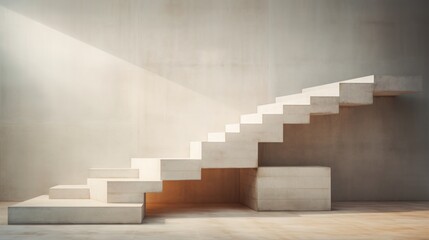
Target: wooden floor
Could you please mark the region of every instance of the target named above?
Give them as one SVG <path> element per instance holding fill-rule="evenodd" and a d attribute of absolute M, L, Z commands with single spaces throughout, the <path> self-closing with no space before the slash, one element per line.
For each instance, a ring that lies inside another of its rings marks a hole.
<path fill-rule="evenodd" d="M 200 239 L 337 239 L 378 239 L 429 239 L 429 202 L 347 202 L 347 203 L 333 203 L 334 211 L 322 212 L 255 212 L 241 205 L 236 204 L 196 205 L 152 205 L 148 206 L 147 216 L 143 224 L 133 225 L 53 225 L 11 226 L 5 225 L 7 221 L 7 206 L 12 203 L 0 203 L 0 239 L 116 239 L 120 240 L 135 239 L 166 239 L 170 240 L 183 239 L 189 240 Z"/>

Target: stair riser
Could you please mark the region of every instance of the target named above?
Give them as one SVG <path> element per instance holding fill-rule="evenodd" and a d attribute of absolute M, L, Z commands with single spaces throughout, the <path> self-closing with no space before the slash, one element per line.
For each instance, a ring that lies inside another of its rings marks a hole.
<path fill-rule="evenodd" d="M 374 84 L 368 83 L 340 83 L 339 88 L 340 86 L 340 106 L 351 106 L 368 105 L 373 103 L 373 98 Z"/>
<path fill-rule="evenodd" d="M 52 199 L 89 199 L 90 197 L 90 193 L 89 189 L 50 189 L 49 192 L 49 198 Z"/>
<path fill-rule="evenodd" d="M 162 180 L 201 180 L 201 174 L 202 160 L 195 160 L 165 159 L 161 159 L 161 176 Z"/>
<path fill-rule="evenodd" d="M 194 146 L 194 148 L 201 148 L 191 150 L 196 152 L 200 151 L 202 154 L 202 168 L 252 168 L 257 167 L 258 159 L 258 144 L 255 142 L 241 142 L 219 143 L 212 143 L 204 142 L 199 146 Z"/>
<path fill-rule="evenodd" d="M 403 94 L 412 93 L 418 92 L 423 90 L 422 80 L 422 76 L 374 76 L 375 85 L 374 92 L 374 96 L 395 96 Z"/>
<path fill-rule="evenodd" d="M 110 193 L 136 193 L 155 192 L 161 192 L 162 190 L 162 181 L 151 182 L 147 181 L 141 182 L 124 182 L 120 181 L 122 182 L 108 182 L 107 185 L 107 192 Z"/>
<path fill-rule="evenodd" d="M 89 177 L 92 178 L 138 178 L 139 176 L 139 170 L 137 169 L 133 169 L 129 168 L 131 169 L 90 169 L 89 172 Z"/>
<path fill-rule="evenodd" d="M 108 203 L 116 203 L 120 202 L 125 203 L 137 203 L 142 202 L 143 193 L 150 192 L 162 192 L 162 181 L 152 182 L 135 182 L 119 181 L 117 182 L 113 181 L 109 181 L 98 179 L 88 179 L 88 184 L 90 188 L 90 198 L 96 200 Z"/>
<path fill-rule="evenodd" d="M 308 95 L 303 94 L 299 93 L 300 94 L 295 94 L 286 96 L 278 97 L 276 99 L 276 103 L 281 103 L 289 105 L 309 105 L 310 103 L 310 99 Z"/>
<path fill-rule="evenodd" d="M 242 115 L 240 118 L 240 123 L 245 124 L 256 124 L 261 123 L 263 122 L 263 118 L 262 115 L 258 114 L 245 114 L 247 115 Z"/>
<path fill-rule="evenodd" d="M 339 97 L 311 97 L 311 108 L 310 113 L 313 115 L 325 115 L 338 114 L 339 112 Z"/>
<path fill-rule="evenodd" d="M 109 203 L 143 203 L 144 201 L 144 193 L 108 193 L 107 195 L 107 199 L 99 200 L 98 198 L 97 200 Z"/>

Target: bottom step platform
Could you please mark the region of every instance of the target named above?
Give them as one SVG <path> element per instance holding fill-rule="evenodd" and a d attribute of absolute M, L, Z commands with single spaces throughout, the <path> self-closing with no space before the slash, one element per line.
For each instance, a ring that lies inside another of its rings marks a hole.
<path fill-rule="evenodd" d="M 8 208 L 8 223 L 11 224 L 91 224 L 98 223 L 96 224 L 141 223 L 144 217 L 144 203 L 105 203 L 89 199 L 50 199 L 46 194 L 38 197 L 19 203 Z"/>

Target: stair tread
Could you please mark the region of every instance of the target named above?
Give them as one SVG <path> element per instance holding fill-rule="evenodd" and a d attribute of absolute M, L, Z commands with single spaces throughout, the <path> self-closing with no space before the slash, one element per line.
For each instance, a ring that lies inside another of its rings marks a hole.
<path fill-rule="evenodd" d="M 138 159 L 136 160 L 142 159 L 140 160 L 147 159 L 153 159 L 168 160 L 200 160 L 202 159 L 192 158 L 175 158 L 172 157 L 168 158 L 131 158 L 134 159 Z M 137 169 L 136 167 L 135 169 Z"/>

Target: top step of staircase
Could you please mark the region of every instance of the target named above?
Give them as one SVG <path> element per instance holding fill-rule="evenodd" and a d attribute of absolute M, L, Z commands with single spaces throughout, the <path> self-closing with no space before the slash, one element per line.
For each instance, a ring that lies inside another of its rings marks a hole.
<path fill-rule="evenodd" d="M 374 96 L 395 96 L 403 94 L 412 93 L 418 92 L 422 90 L 422 76 L 404 76 L 382 75 L 372 75 L 369 76 L 347 80 L 313 87 L 303 89 L 301 93 L 309 94 L 313 93 L 326 94 L 336 94 L 338 89 L 340 85 L 345 84 L 374 84 L 373 93 Z"/>

